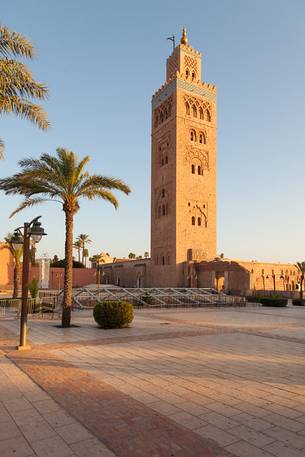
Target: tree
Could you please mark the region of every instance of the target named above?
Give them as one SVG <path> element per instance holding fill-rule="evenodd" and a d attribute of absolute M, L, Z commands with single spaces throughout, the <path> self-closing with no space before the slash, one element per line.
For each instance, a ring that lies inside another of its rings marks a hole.
<path fill-rule="evenodd" d="M 18 33 L 14 32 L 3 26 L 0 26 L 0 115 L 13 113 L 22 118 L 26 118 L 43 130 L 48 130 L 49 124 L 46 114 L 40 105 L 33 103 L 30 99 L 36 99 L 41 100 L 45 99 L 48 93 L 46 86 L 35 81 L 30 71 L 25 64 L 13 58 L 19 57 L 32 59 L 35 53 L 34 46 L 25 37 Z M 0 139 L 0 158 L 3 157 L 4 142 Z"/>
<path fill-rule="evenodd" d="M 21 259 L 23 252 L 23 246 L 21 245 L 16 248 L 15 249 L 11 241 L 13 235 L 12 234 L 8 234 L 5 238 L 6 243 L 5 247 L 10 250 L 11 253 L 13 257 L 14 265 L 14 269 L 13 290 L 13 298 L 18 298 L 19 292 L 19 287 L 21 280 Z"/>
<path fill-rule="evenodd" d="M 80 240 L 78 240 L 74 242 L 73 247 L 76 251 L 77 249 L 78 258 L 78 262 L 82 261 L 81 260 L 81 252 L 82 244 Z"/>
<path fill-rule="evenodd" d="M 59 258 L 58 255 L 54 255 L 52 260 L 51 263 L 51 264 L 55 262 L 58 262 Z"/>
<path fill-rule="evenodd" d="M 117 189 L 129 195 L 130 189 L 121 179 L 94 174 L 90 175 L 86 168 L 91 157 L 87 156 L 79 160 L 75 152 L 59 147 L 55 156 L 48 154 L 42 154 L 39 159 L 29 158 L 21 160 L 19 164 L 22 170 L 10 177 L 0 179 L 0 190 L 4 190 L 7 195 L 19 194 L 24 196 L 24 200 L 12 214 L 11 217 L 22 210 L 47 201 L 55 201 L 60 203 L 65 214 L 65 265 L 62 322 L 62 327 L 69 327 L 71 322 L 72 292 L 72 281 L 73 229 L 74 217 L 79 209 L 79 203 L 81 198 L 95 199 L 100 198 L 110 202 L 116 209 L 118 205 L 118 200 L 110 190 Z"/>
<path fill-rule="evenodd" d="M 303 298 L 303 286 L 305 274 L 305 261 L 301 262 L 297 262 L 295 265 L 295 266 L 300 274 L 300 299 L 302 302 Z"/>
<path fill-rule="evenodd" d="M 148 258 L 149 257 L 149 253 L 150 252 L 146 251 L 144 253 L 144 258 Z"/>
<path fill-rule="evenodd" d="M 128 256 L 129 259 L 135 259 L 136 258 L 136 254 L 131 252 L 130 252 Z"/>
<path fill-rule="evenodd" d="M 80 245 L 82 254 L 82 263 L 84 263 L 84 259 L 86 256 L 84 255 L 88 244 L 92 243 L 91 239 L 90 239 L 88 234 L 83 234 L 82 232 L 77 238 L 76 243 Z M 87 256 L 88 258 L 88 255 Z"/>
<path fill-rule="evenodd" d="M 83 251 L 83 258 L 85 267 L 87 267 L 87 259 L 89 256 L 89 252 L 87 248 L 84 248 Z"/>

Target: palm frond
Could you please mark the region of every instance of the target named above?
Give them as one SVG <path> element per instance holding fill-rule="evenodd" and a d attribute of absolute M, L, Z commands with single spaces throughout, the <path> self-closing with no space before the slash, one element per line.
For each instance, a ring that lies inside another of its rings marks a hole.
<path fill-rule="evenodd" d="M 13 31 L 9 30 L 6 26 L 0 26 L 0 54 L 4 56 L 8 56 L 9 54 L 18 55 L 28 58 L 32 58 L 34 54 L 35 50 L 33 44 L 29 41 L 22 35 Z"/>
<path fill-rule="evenodd" d="M 10 218 L 14 216 L 18 213 L 26 208 L 29 208 L 36 205 L 43 203 L 48 200 L 44 198 L 28 198 L 22 202 L 10 215 Z"/>
<path fill-rule="evenodd" d="M 50 124 L 47 118 L 47 115 L 41 106 L 33 103 L 29 101 L 16 96 L 8 97 L 4 97 L 0 94 L 0 114 L 6 114 L 13 113 L 22 118 L 27 119 L 34 123 L 43 130 L 47 130 L 50 126 Z"/>
<path fill-rule="evenodd" d="M 79 187 L 77 192 L 80 195 L 85 192 L 91 191 L 92 193 L 95 189 L 99 190 L 108 189 L 114 189 L 119 190 L 123 192 L 127 195 L 131 192 L 129 186 L 119 179 L 111 177 L 107 177 L 99 175 L 93 175 L 88 177 L 87 177 Z"/>
<path fill-rule="evenodd" d="M 117 209 L 119 205 L 118 202 L 117 198 L 115 197 L 113 193 L 107 190 L 100 190 L 96 189 L 92 191 L 88 190 L 83 192 L 82 195 L 90 200 L 92 200 L 96 198 L 100 198 L 105 200 L 112 204 L 116 209 Z"/>
<path fill-rule="evenodd" d="M 22 63 L 18 61 L 10 59 L 0 59 L 0 92 L 2 97 L 31 97 L 41 99 L 45 99 L 48 94 L 47 88 L 41 83 L 35 81 L 29 69 Z"/>

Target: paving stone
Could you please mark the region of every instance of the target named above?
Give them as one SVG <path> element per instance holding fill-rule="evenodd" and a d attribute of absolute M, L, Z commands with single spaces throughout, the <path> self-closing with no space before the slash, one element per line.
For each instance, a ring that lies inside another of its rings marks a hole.
<path fill-rule="evenodd" d="M 11 438 L 6 440 L 1 440 L 0 443 L 0 456 L 3 457 L 31 457 L 33 454 L 33 450 L 22 436 L 18 436 L 18 437 Z"/>
<path fill-rule="evenodd" d="M 71 444 L 90 439 L 92 436 L 85 427 L 77 423 L 73 423 L 73 424 L 66 425 L 55 429 L 58 434 L 64 439 L 66 443 Z"/>
<path fill-rule="evenodd" d="M 299 450 L 294 449 L 290 446 L 279 441 L 275 441 L 274 443 L 270 444 L 265 447 L 265 450 L 274 455 L 277 457 L 304 457 L 304 450 L 301 451 Z"/>
<path fill-rule="evenodd" d="M 58 436 L 49 438 L 33 442 L 32 445 L 33 448 L 38 457 L 70 457 L 73 453 L 70 447 L 66 444 L 64 440 Z"/>

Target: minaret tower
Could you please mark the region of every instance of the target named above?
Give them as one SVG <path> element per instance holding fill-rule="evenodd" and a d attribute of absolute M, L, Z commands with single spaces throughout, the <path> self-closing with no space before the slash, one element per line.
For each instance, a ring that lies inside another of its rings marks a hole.
<path fill-rule="evenodd" d="M 183 30 L 181 40 L 167 60 L 166 83 L 152 96 L 152 168 L 151 191 L 151 251 L 152 285 L 179 287 L 185 287 L 190 285 L 186 270 L 187 261 L 200 261 L 214 258 L 216 254 L 216 87 L 201 81 L 201 54 L 189 45 L 185 28 Z"/>

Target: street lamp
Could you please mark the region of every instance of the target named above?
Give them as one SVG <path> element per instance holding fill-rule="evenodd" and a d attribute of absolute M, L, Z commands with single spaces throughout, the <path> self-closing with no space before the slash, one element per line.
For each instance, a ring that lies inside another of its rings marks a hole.
<path fill-rule="evenodd" d="M 23 259 L 22 282 L 22 300 L 21 307 L 20 330 L 20 342 L 18 348 L 20 350 L 31 348 L 27 345 L 27 325 L 28 303 L 28 286 L 29 274 L 30 252 L 30 237 L 37 244 L 46 233 L 38 220 L 42 217 L 40 215 L 28 223 L 24 223 L 23 227 L 18 227 L 15 231 L 10 241 L 15 249 L 23 245 Z"/>

